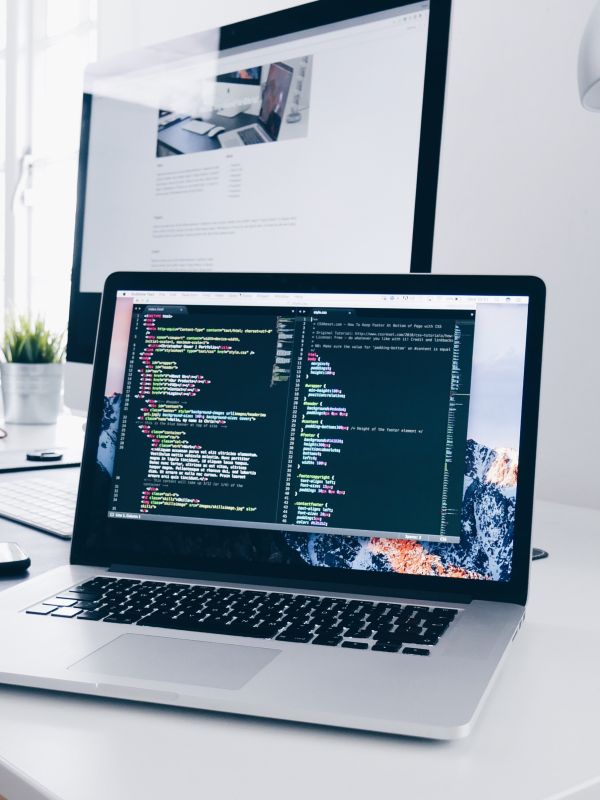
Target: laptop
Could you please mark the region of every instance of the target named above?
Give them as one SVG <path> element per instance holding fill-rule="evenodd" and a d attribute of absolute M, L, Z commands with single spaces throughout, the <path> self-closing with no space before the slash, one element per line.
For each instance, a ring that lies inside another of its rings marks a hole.
<path fill-rule="evenodd" d="M 262 102 L 259 118 L 257 123 L 220 134 L 218 138 L 222 147 L 229 147 L 262 143 L 276 141 L 278 138 L 293 75 L 293 68 L 281 62 L 275 62 L 269 68 L 267 81 L 263 91 Z"/>
<path fill-rule="evenodd" d="M 544 304 L 544 283 L 533 277 L 465 277 L 420 275 L 156 274 L 135 272 L 110 275 L 104 289 L 70 563 L 0 593 L 0 681 L 9 684 L 446 740 L 468 735 L 523 618 L 527 598 Z"/>

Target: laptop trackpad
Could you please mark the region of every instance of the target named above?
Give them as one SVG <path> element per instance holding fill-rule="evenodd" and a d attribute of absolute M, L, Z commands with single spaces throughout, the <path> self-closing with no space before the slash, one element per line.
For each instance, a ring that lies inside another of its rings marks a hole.
<path fill-rule="evenodd" d="M 278 655 L 281 651 L 276 649 L 146 635 L 124 634 L 68 668 L 75 671 L 99 673 L 118 677 L 196 685 L 225 689 L 239 689 Z"/>

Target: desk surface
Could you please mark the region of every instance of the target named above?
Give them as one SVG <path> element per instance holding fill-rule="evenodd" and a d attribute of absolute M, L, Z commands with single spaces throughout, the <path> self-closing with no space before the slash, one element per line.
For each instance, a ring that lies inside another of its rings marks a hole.
<path fill-rule="evenodd" d="M 0 452 L 4 453 L 16 450 L 25 450 L 55 447 L 60 448 L 77 448 L 82 446 L 84 432 L 85 418 L 65 413 L 59 416 L 57 424 L 49 425 L 0 423 L 7 433 L 7 437 L 0 440 Z"/>
<path fill-rule="evenodd" d="M 184 126 L 192 119 L 188 118 L 169 126 L 158 133 L 157 141 L 168 148 L 172 155 L 193 153 L 197 152 L 221 149 L 221 145 L 217 137 L 211 137 L 187 131 Z M 240 113 L 232 118 L 222 117 L 215 113 L 198 118 L 213 125 L 223 127 L 226 131 L 235 130 L 244 126 L 256 123 L 259 118 L 255 115 Z"/>
<path fill-rule="evenodd" d="M 142 796 L 147 800 L 196 796 L 262 798 L 346 797 L 399 796 L 453 800 L 524 798 L 528 800 L 557 800 L 568 797 L 585 800 L 600 796 L 600 759 L 597 733 L 600 716 L 600 622 L 596 613 L 600 605 L 600 512 L 542 502 L 536 507 L 535 543 L 550 550 L 550 559 L 534 563 L 527 617 L 472 736 L 459 742 L 441 743 L 300 725 L 6 687 L 0 688 L 0 756 L 49 790 L 49 795 L 69 800 L 128 800 Z M 67 561 L 69 544 L 0 520 L 0 539 L 18 541 L 33 556 L 32 575 Z M 1 589 L 13 582 L 4 580 Z"/>
<path fill-rule="evenodd" d="M 8 434 L 5 439 L 0 440 L 0 454 L 16 451 L 45 448 L 68 448 L 80 452 L 83 442 L 83 428 L 85 421 L 82 417 L 62 415 L 56 425 L 5 425 Z M 62 541 L 54 537 L 42 534 L 32 529 L 0 519 L 0 541 L 16 541 L 32 559 L 32 565 L 25 579 L 29 579 L 60 565 L 68 562 L 70 543 Z M 0 578 L 0 591 L 20 581 L 14 579 Z"/>

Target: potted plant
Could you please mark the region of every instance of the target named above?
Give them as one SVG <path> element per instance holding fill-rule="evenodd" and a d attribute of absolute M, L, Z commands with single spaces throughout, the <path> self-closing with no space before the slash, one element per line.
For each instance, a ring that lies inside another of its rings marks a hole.
<path fill-rule="evenodd" d="M 62 397 L 63 363 L 64 347 L 62 334 L 53 334 L 46 326 L 42 319 L 38 317 L 33 323 L 28 317 L 23 315 L 7 324 L 1 349 L 3 361 L 0 365 L 0 371 L 5 420 L 10 423 L 50 424 L 55 423 L 61 408 Z"/>

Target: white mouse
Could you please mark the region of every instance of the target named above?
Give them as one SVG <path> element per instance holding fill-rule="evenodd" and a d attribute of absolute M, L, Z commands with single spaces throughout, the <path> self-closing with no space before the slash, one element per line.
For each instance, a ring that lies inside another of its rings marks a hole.
<path fill-rule="evenodd" d="M 220 126 L 214 126 L 206 135 L 210 138 L 212 138 L 217 135 L 223 132 L 224 132 L 225 128 Z"/>

